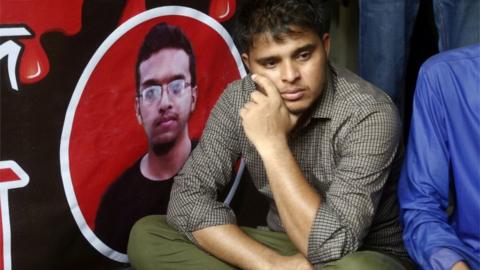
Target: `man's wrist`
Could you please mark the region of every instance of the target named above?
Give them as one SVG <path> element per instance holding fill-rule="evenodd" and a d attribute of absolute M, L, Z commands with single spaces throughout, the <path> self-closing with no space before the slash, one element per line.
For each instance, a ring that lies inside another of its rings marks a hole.
<path fill-rule="evenodd" d="M 263 260 L 257 265 L 259 267 L 255 269 L 274 269 L 274 265 L 281 257 L 282 256 L 269 248 L 267 249 L 266 249 L 262 255 Z"/>
<path fill-rule="evenodd" d="M 460 261 L 456 263 L 452 266 L 451 270 L 470 270 L 470 269 L 467 264 L 464 261 Z"/>
<path fill-rule="evenodd" d="M 289 151 L 289 149 L 288 142 L 286 138 L 276 138 L 278 139 L 273 139 L 267 143 L 265 143 L 261 145 L 256 146 L 256 149 L 262 158 L 274 158 L 278 157 L 282 155 L 287 151 Z"/>

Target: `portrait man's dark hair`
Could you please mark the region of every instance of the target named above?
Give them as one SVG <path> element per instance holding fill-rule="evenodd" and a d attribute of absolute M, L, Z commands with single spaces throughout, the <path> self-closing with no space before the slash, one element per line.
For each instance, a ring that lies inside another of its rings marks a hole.
<path fill-rule="evenodd" d="M 169 48 L 180 49 L 184 50 L 187 54 L 189 58 L 191 81 L 191 85 L 192 87 L 196 86 L 195 58 L 191 44 L 181 29 L 175 26 L 169 25 L 165 23 L 159 23 L 153 27 L 147 34 L 139 51 L 136 64 L 136 82 L 137 92 L 139 91 L 138 87 L 139 87 L 140 76 L 139 71 L 140 64 L 144 61 L 148 59 L 154 54 L 163 49 Z"/>
<path fill-rule="evenodd" d="M 250 0 L 245 2 L 242 8 L 236 13 L 235 38 L 237 46 L 239 46 L 241 52 L 248 52 L 253 43 L 253 39 L 256 34 L 265 33 L 271 33 L 273 38 L 278 41 L 282 40 L 284 34 L 291 34 L 295 32 L 292 26 L 298 26 L 302 28 L 309 28 L 313 30 L 321 37 L 329 31 L 330 23 L 330 11 L 328 1 L 324 0 L 297 1 L 295 0 L 281 1 L 271 0 Z"/>

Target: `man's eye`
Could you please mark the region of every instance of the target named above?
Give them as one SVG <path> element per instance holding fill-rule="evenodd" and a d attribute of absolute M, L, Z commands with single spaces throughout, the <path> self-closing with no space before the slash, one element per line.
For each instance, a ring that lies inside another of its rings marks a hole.
<path fill-rule="evenodd" d="M 170 87 L 170 92 L 175 95 L 176 95 L 180 94 L 183 89 L 178 87 L 172 87 L 171 89 Z"/>
<path fill-rule="evenodd" d="M 146 100 L 151 100 L 155 98 L 156 92 L 156 88 L 150 87 L 152 88 L 149 88 L 145 90 L 144 89 L 143 95 Z"/>
<path fill-rule="evenodd" d="M 265 68 L 270 69 L 275 67 L 276 66 L 276 62 L 274 61 L 265 61 L 267 62 L 263 62 L 262 65 Z"/>
<path fill-rule="evenodd" d="M 145 98 L 148 99 L 152 99 L 154 96 L 154 91 L 152 90 L 147 90 L 145 93 Z"/>
<path fill-rule="evenodd" d="M 185 82 L 182 80 L 178 80 L 171 82 L 168 86 L 170 92 L 175 95 L 180 94 L 180 93 L 185 87 Z"/>
<path fill-rule="evenodd" d="M 299 54 L 297 58 L 301 61 L 305 61 L 309 59 L 310 59 L 311 55 L 311 53 L 309 52 L 303 52 Z"/>

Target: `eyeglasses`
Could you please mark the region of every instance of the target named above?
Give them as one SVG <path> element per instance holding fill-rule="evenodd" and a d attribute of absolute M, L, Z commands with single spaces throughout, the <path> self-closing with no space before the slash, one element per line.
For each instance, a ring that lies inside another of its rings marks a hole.
<path fill-rule="evenodd" d="M 180 97 L 183 93 L 186 88 L 190 86 L 190 83 L 188 83 L 183 79 L 177 79 L 168 83 L 165 88 L 160 85 L 153 85 L 149 86 L 143 90 L 137 97 L 146 105 L 150 105 L 157 100 L 161 100 L 165 89 L 170 97 Z"/>

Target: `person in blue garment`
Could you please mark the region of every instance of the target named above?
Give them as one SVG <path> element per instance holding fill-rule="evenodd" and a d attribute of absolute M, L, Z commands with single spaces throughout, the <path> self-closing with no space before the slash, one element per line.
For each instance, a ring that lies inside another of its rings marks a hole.
<path fill-rule="evenodd" d="M 404 241 L 410 255 L 422 269 L 480 269 L 480 44 L 449 51 L 436 55 L 423 64 L 419 74 L 414 100 L 412 120 L 406 158 L 402 171 L 398 192 L 401 208 Z"/>

